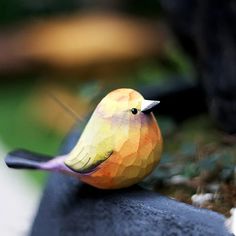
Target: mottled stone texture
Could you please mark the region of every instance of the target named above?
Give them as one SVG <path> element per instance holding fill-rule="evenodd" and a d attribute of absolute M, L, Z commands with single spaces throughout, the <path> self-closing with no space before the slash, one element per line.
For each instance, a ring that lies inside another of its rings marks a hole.
<path fill-rule="evenodd" d="M 232 0 L 182 0 L 162 0 L 161 2 L 163 7 L 166 11 L 166 15 L 175 33 L 186 50 L 193 58 L 198 71 L 202 79 L 208 99 L 209 109 L 213 117 L 221 128 L 230 133 L 236 133 L 236 29 L 235 25 L 236 19 L 236 1 Z"/>
<path fill-rule="evenodd" d="M 148 191 L 136 186 L 130 188 L 119 190 L 99 190 L 79 182 L 74 178 L 59 174 L 54 174 L 50 176 L 31 233 L 32 236 L 43 236 L 48 235 L 53 236 L 64 235 L 62 236 L 83 235 L 100 235 L 104 236 L 119 235 L 156 235 L 212 235 L 216 236 L 230 235 L 226 230 L 224 226 L 224 217 L 211 211 L 196 208 L 170 199 L 153 192 Z M 76 142 L 80 132 L 74 131 L 66 143 L 63 152 L 69 151 Z"/>

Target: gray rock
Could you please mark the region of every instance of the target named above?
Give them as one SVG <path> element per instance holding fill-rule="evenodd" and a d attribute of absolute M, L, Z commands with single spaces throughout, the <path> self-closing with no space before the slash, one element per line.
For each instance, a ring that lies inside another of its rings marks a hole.
<path fill-rule="evenodd" d="M 154 236 L 163 235 L 219 235 L 217 236 L 230 235 L 224 225 L 225 218 L 221 215 L 211 211 L 203 209 L 199 209 L 170 199 L 157 193 L 145 190 L 138 186 L 134 186 L 126 189 L 118 190 L 99 190 L 84 184 L 74 178 L 59 174 L 52 174 L 49 179 L 31 232 L 31 236 L 43 236 L 48 235 L 52 236 L 89 235 L 156 235 Z M 70 136 L 63 151 L 66 152 L 72 148 L 80 133 L 76 132 Z"/>

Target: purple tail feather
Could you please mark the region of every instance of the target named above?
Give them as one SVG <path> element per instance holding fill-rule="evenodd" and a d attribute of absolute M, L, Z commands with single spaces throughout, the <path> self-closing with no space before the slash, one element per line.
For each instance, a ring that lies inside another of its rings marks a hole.
<path fill-rule="evenodd" d="M 48 161 L 53 159 L 53 157 L 48 156 L 21 149 L 20 149 L 10 152 L 5 158 L 5 162 L 7 166 L 11 168 L 22 169 L 41 169 L 41 165 L 44 163 L 48 162 Z"/>

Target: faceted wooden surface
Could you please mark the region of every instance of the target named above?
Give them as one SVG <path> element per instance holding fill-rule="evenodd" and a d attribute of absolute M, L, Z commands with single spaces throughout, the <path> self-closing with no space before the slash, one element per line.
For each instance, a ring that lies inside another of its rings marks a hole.
<path fill-rule="evenodd" d="M 148 175 L 156 166 L 159 162 L 162 148 L 162 140 L 159 128 L 155 119 L 152 113 L 146 114 L 140 111 L 142 102 L 144 99 L 141 94 L 131 89 L 118 89 L 108 94 L 98 105 L 90 119 L 80 139 L 65 162 L 67 166 L 76 171 L 81 173 L 81 180 L 91 185 L 101 188 L 107 189 L 127 187 L 138 182 Z M 134 115 L 131 111 L 132 108 L 138 108 L 138 113 Z"/>

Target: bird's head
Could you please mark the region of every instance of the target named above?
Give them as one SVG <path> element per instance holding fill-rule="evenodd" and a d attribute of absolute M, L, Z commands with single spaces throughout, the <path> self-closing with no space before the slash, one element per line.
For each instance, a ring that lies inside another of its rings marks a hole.
<path fill-rule="evenodd" d="M 138 92 L 132 89 L 122 88 L 123 89 L 118 89 L 111 92 L 104 97 L 98 105 L 95 111 L 98 115 L 106 119 L 111 119 L 114 121 L 135 121 L 139 120 L 143 117 L 147 117 L 160 102 L 158 101 L 148 100 L 144 99 L 142 95 Z"/>

